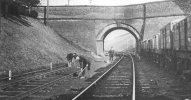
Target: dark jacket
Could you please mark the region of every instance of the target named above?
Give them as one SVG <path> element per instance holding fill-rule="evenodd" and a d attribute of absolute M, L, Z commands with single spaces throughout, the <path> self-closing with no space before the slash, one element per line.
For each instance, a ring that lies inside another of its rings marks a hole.
<path fill-rule="evenodd" d="M 72 61 L 73 57 L 73 53 L 69 53 L 66 58 L 67 58 L 68 61 Z"/>
<path fill-rule="evenodd" d="M 79 62 L 82 64 L 84 64 L 80 66 L 84 69 L 86 67 L 87 63 L 88 65 L 87 69 L 90 70 L 91 63 L 89 59 L 88 61 L 84 56 L 79 56 Z"/>

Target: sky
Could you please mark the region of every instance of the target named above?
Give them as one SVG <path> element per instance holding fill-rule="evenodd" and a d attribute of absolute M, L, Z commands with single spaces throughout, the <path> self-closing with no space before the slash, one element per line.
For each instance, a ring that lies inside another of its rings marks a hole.
<path fill-rule="evenodd" d="M 49 5 L 54 5 L 52 6 L 61 5 L 68 5 L 68 1 L 69 1 L 69 4 L 72 5 L 91 5 L 89 4 L 94 5 L 99 5 L 108 6 L 112 6 L 127 5 L 137 4 L 151 2 L 161 1 L 165 1 L 166 0 L 49 0 Z M 41 0 L 41 4 L 44 5 L 48 4 L 47 3 L 47 0 Z"/>
<path fill-rule="evenodd" d="M 104 41 L 104 50 L 106 51 L 110 50 L 111 47 L 113 47 L 113 50 L 117 51 L 121 51 L 126 50 L 132 47 L 135 47 L 135 39 L 128 31 L 122 30 L 117 30 L 113 31 L 107 35 Z"/>

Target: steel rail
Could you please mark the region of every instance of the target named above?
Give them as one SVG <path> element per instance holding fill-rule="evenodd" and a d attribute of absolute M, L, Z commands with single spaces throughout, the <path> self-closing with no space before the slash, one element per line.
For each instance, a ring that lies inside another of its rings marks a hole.
<path fill-rule="evenodd" d="M 89 89 L 94 85 L 101 79 L 112 69 L 124 58 L 122 56 L 121 59 L 116 63 L 108 70 L 97 79 L 87 87 L 76 96 L 71 100 L 76 100 L 78 98 Z"/>
<path fill-rule="evenodd" d="M 34 72 L 34 74 L 39 72 L 46 71 L 47 69 L 47 71 L 51 69 L 49 68 L 44 68 L 44 69 L 33 71 L 27 72 L 20 75 L 14 75 L 10 78 L 20 77 L 25 76 L 23 75 L 33 74 Z M 2 77 L 4 78 L 0 78 L 0 82 L 2 80 L 8 79 L 10 77 Z M 56 69 L 60 67 L 60 66 L 56 67 L 53 69 Z"/>
<path fill-rule="evenodd" d="M 27 80 L 32 79 L 38 76 L 49 75 L 47 74 L 53 73 L 58 71 L 65 70 L 66 68 L 66 70 L 70 68 L 68 67 L 64 68 L 63 68 L 51 71 L 41 74 L 40 73 L 37 75 L 36 75 L 22 79 L 21 79 L 17 81 L 11 82 L 6 84 L 0 85 L 1 90 L 2 89 L 7 87 L 15 83 L 21 82 Z"/>
<path fill-rule="evenodd" d="M 135 87 L 136 89 L 135 84 L 135 67 L 133 58 L 131 54 L 129 54 L 131 58 L 133 66 L 133 87 L 132 100 L 135 100 Z"/>

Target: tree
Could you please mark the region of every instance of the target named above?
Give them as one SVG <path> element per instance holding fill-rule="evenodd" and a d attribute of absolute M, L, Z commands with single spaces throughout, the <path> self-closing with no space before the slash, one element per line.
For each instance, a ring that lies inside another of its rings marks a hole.
<path fill-rule="evenodd" d="M 30 9 L 28 10 L 29 16 L 36 18 L 37 15 L 38 17 L 38 13 L 37 12 L 32 10 L 33 5 L 34 6 L 38 6 L 36 5 L 40 4 L 40 0 L 18 0 L 16 1 L 20 2 L 28 8 Z"/>
<path fill-rule="evenodd" d="M 29 8 L 33 6 L 37 6 L 40 2 L 40 0 L 17 0 L 19 1 L 23 3 L 25 3 L 23 4 L 29 7 Z"/>

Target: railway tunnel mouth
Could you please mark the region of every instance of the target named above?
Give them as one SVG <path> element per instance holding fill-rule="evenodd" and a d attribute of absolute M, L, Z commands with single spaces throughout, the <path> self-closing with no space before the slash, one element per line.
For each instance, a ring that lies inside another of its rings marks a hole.
<path fill-rule="evenodd" d="M 138 48 L 140 48 L 139 42 L 140 40 L 140 35 L 138 31 L 132 26 L 127 24 L 121 23 L 113 23 L 111 24 L 110 24 L 105 27 L 101 30 L 99 32 L 96 37 L 96 43 L 97 51 L 97 55 L 101 55 L 102 57 L 104 54 L 105 49 L 106 51 L 105 47 L 106 49 L 105 45 L 107 38 L 108 37 L 114 33 L 116 31 L 123 31 L 123 33 L 126 32 L 127 34 L 128 35 L 134 38 L 135 42 L 135 47 L 137 52 Z M 126 34 L 121 34 L 124 35 Z M 128 41 L 123 41 L 126 42 Z"/>

